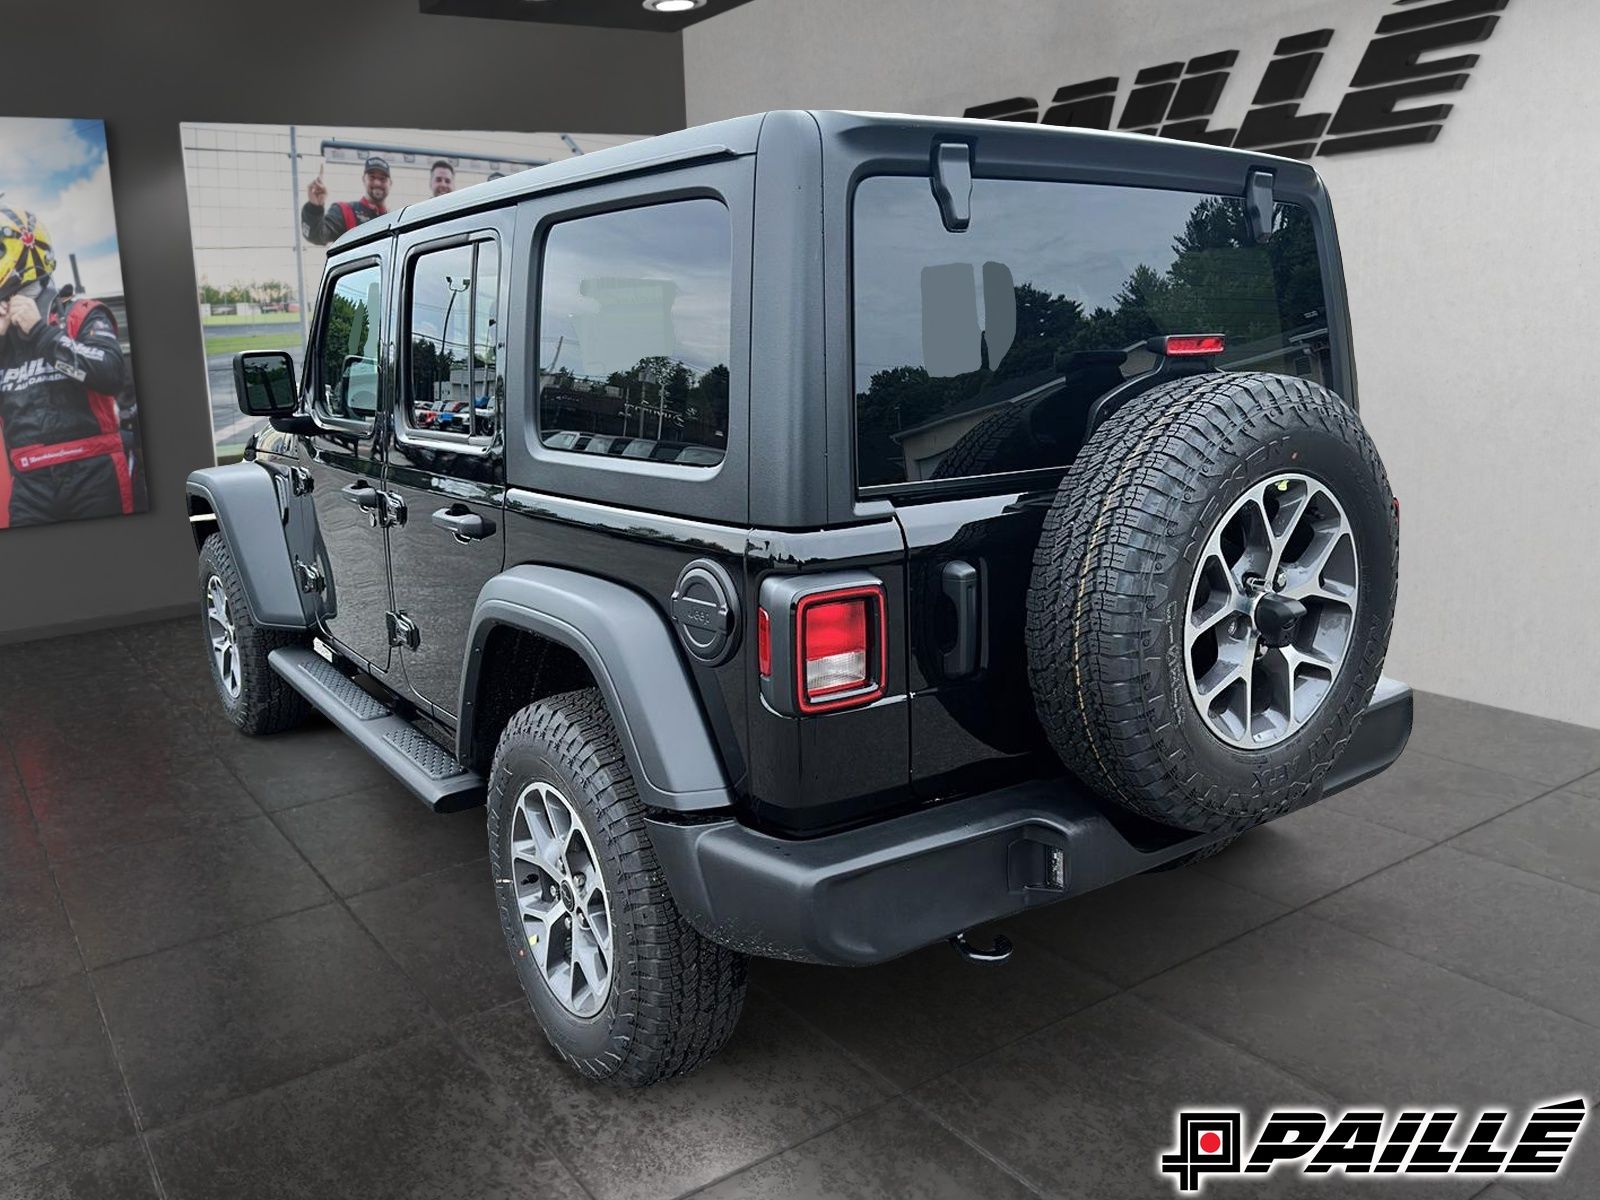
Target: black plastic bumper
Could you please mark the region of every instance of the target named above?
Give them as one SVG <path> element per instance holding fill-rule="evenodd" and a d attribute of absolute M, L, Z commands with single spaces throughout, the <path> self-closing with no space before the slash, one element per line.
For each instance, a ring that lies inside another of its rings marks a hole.
<path fill-rule="evenodd" d="M 734 949 L 759 956 L 846 965 L 883 962 L 991 920 L 1090 891 L 1200 849 L 1216 839 L 1215 835 L 1187 836 L 1113 812 L 1069 778 L 1033 781 L 822 838 L 790 841 L 755 832 L 731 819 L 697 825 L 650 820 L 650 836 L 679 908 L 703 935 Z M 1413 725 L 1411 690 L 1384 678 L 1346 751 L 1326 778 L 1324 796 L 1370 778 L 1397 760 Z"/>

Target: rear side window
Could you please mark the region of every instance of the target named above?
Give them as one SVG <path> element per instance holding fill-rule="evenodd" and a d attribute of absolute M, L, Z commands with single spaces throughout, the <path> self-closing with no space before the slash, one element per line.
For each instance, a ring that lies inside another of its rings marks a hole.
<path fill-rule="evenodd" d="M 553 226 L 545 241 L 540 299 L 539 429 L 543 445 L 556 450 L 701 467 L 719 464 L 727 441 L 732 285 L 731 226 L 727 208 L 715 199 L 694 199 L 582 217 Z"/>
<path fill-rule="evenodd" d="M 421 254 L 412 263 L 408 310 L 406 418 L 410 428 L 429 434 L 465 437 L 487 437 L 493 435 L 499 410 L 498 377 L 496 366 L 497 333 L 498 247 L 493 241 L 481 241 Z"/>
<path fill-rule="evenodd" d="M 370 422 L 377 409 L 379 394 L 379 331 L 383 309 L 380 266 L 370 265 L 336 276 L 322 317 L 319 335 L 321 404 L 326 414 L 342 420 Z"/>
<path fill-rule="evenodd" d="M 858 485 L 865 487 L 1003 474 L 1067 465 L 1080 449 L 1089 407 L 1099 396 L 1156 364 L 1144 342 L 1165 333 L 1222 333 L 1228 340 L 1219 367 L 1303 375 L 1326 382 L 1330 364 L 1324 292 L 1311 220 L 1299 206 L 1277 205 L 1274 235 L 1265 247 L 1252 241 L 1239 198 L 1155 189 L 1035 181 L 979 180 L 973 184 L 971 227 L 961 234 L 946 231 L 926 178 L 874 177 L 859 185 L 854 206 L 854 335 Z"/>

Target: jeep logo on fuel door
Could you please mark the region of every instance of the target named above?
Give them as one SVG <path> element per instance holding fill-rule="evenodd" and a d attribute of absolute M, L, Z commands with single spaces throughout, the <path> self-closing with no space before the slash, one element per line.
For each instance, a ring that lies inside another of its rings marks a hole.
<path fill-rule="evenodd" d="M 1491 35 L 1508 0 L 1396 0 L 1396 10 L 1382 18 L 1337 110 L 1329 114 L 1300 111 L 1335 32 L 1328 28 L 1281 38 L 1257 86 L 1247 114 L 1237 128 L 1211 129 L 1211 122 L 1240 53 L 1234 49 L 1139 70 L 1117 116 L 1121 79 L 1113 76 L 1061 87 L 1044 110 L 1035 98 L 1021 97 L 973 106 L 963 116 L 1063 126 L 1120 130 L 1306 158 L 1434 142 L 1453 106 L 1444 102 L 1400 108 L 1406 101 L 1461 91 L 1478 59 L 1477 53 L 1438 56 L 1438 51 L 1485 42 Z"/>

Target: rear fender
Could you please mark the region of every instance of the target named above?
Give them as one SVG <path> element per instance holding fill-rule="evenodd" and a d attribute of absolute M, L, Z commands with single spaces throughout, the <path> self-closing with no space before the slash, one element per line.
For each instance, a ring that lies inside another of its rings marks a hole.
<path fill-rule="evenodd" d="M 653 808 L 677 812 L 698 812 L 729 807 L 732 796 L 698 696 L 679 653 L 677 641 L 665 618 L 648 599 L 621 585 L 567 569 L 526 564 L 509 569 L 489 581 L 480 592 L 474 610 L 464 666 L 457 755 L 466 755 L 474 744 L 476 713 L 486 643 L 496 626 L 510 626 L 545 637 L 571 650 L 585 663 L 601 691 L 613 719 L 642 801 Z"/>

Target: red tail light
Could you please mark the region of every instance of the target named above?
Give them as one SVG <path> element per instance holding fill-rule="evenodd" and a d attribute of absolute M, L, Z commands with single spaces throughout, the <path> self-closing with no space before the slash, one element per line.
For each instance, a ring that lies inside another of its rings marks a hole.
<path fill-rule="evenodd" d="M 1187 357 L 1214 356 L 1224 352 L 1226 345 L 1225 335 L 1210 334 L 1206 335 L 1172 335 L 1154 339 L 1150 348 L 1169 357 Z"/>
<path fill-rule="evenodd" d="M 757 615 L 757 650 L 759 675 L 764 678 L 771 678 L 771 649 L 770 618 L 765 608 L 759 608 Z"/>
<path fill-rule="evenodd" d="M 867 587 L 812 594 L 801 598 L 796 609 L 797 689 L 800 710 L 808 713 L 868 703 L 883 695 L 886 670 L 886 646 L 882 589 Z"/>

